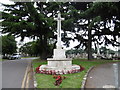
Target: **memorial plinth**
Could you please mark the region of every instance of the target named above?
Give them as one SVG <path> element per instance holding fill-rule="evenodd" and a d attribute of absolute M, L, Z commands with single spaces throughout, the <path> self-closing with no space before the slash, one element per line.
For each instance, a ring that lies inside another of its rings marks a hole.
<path fill-rule="evenodd" d="M 54 49 L 54 54 L 53 58 L 48 58 L 47 61 L 47 65 L 44 65 L 40 66 L 40 70 L 51 71 L 51 70 L 56 72 L 56 74 L 63 74 L 64 71 L 64 74 L 67 74 L 68 71 L 76 70 L 80 70 L 80 66 L 78 65 L 72 65 L 72 58 L 66 58 L 65 54 L 65 50 L 63 49 Z"/>
<path fill-rule="evenodd" d="M 80 71 L 80 66 L 78 65 L 72 65 L 72 58 L 66 58 L 65 51 L 65 49 L 62 49 L 61 40 L 61 21 L 65 19 L 61 18 L 61 17 L 60 13 L 58 13 L 58 18 L 56 18 L 54 19 L 58 21 L 57 26 L 57 33 L 58 31 L 57 36 L 57 46 L 56 44 L 57 48 L 55 50 L 54 48 L 53 57 L 54 58 L 48 58 L 47 61 L 47 65 L 43 65 L 39 67 L 40 71 L 47 71 L 50 72 L 48 71 L 53 72 L 53 71 L 57 74 L 67 74 L 69 72 L 74 72 L 72 71 L 76 72 Z"/>
<path fill-rule="evenodd" d="M 72 63 L 72 59 L 70 58 L 66 58 L 65 54 L 65 50 L 63 49 L 54 49 L 54 54 L 53 58 L 49 58 L 47 59 L 48 63 L 49 68 L 50 67 L 54 67 L 55 70 L 62 70 L 67 69 L 71 69 Z"/>

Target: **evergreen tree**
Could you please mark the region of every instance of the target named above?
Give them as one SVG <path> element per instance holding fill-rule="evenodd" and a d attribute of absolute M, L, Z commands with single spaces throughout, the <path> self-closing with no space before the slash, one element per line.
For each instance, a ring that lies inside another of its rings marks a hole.
<path fill-rule="evenodd" d="M 58 2 L 53 3 L 35 2 L 16 2 L 15 4 L 11 5 L 3 5 L 7 8 L 2 12 L 3 16 L 2 18 L 3 20 L 2 24 L 3 28 L 3 33 L 8 33 L 13 35 L 17 37 L 21 36 L 21 37 L 23 41 L 24 37 L 37 38 L 39 42 L 39 46 L 40 56 L 41 59 L 46 59 L 48 54 L 47 51 L 49 47 L 49 40 L 51 39 L 56 41 L 56 22 L 53 18 L 57 16 L 57 12 L 59 11 L 63 14 L 61 15 L 67 19 L 65 23 L 70 23 L 68 22 L 73 20 L 72 19 L 68 20 L 70 17 L 71 19 L 72 11 L 72 7 L 68 4 L 70 3 L 65 3 L 65 4 Z M 64 30 L 64 34 L 63 32 L 62 36 L 62 40 L 66 43 L 65 44 L 69 45 L 69 40 L 71 40 L 70 36 L 68 39 L 66 32 Z M 68 17 L 69 13 L 71 15 Z M 56 43 L 55 41 L 54 45 L 54 47 Z M 71 26 L 69 25 L 69 27 L 73 27 Z M 65 39 L 63 39 L 63 38 L 67 38 Z M 70 28 L 69 29 L 70 31 Z"/>
<path fill-rule="evenodd" d="M 52 2 L 48 3 L 42 2 L 29 2 L 25 3 L 18 2 L 13 5 L 4 5 L 6 8 L 3 13 L 2 18 L 4 19 L 2 23 L 3 27 L 3 33 L 8 33 L 19 37 L 20 35 L 24 40 L 24 37 L 37 38 L 39 42 L 39 50 L 41 53 L 40 55 L 41 59 L 46 59 L 48 54 L 47 53 L 48 47 L 49 49 L 50 40 L 53 40 L 54 43 L 53 48 L 55 48 L 56 40 L 56 21 L 52 18 L 57 17 L 57 12 L 60 11 L 62 15 L 65 19 L 66 20 L 62 22 L 62 27 L 63 31 L 62 36 L 62 40 L 66 46 L 69 46 L 71 40 L 77 40 L 81 43 L 75 47 L 77 48 L 81 48 L 85 47 L 88 52 L 88 59 L 92 59 L 92 42 L 96 42 L 100 44 L 105 43 L 105 45 L 107 45 L 111 44 L 116 46 L 120 44 L 117 41 L 117 37 L 119 37 L 119 27 L 120 23 L 119 10 L 120 10 L 119 3 L 111 3 L 113 2 L 105 3 L 95 3 L 69 2 L 65 3 L 61 2 Z M 108 35 L 113 37 L 111 38 L 113 39 L 109 39 Z M 104 38 L 104 41 L 101 41 L 101 38 Z M 72 37 L 68 35 L 70 35 L 71 33 Z M 111 27 L 113 28 L 111 31 Z M 114 24 L 114 26 L 111 25 Z"/>
<path fill-rule="evenodd" d="M 78 24 L 77 24 L 79 32 L 79 33 L 83 31 L 83 33 L 81 34 L 77 34 L 75 38 L 79 40 L 77 41 L 80 41 L 80 44 L 75 48 L 79 48 L 81 45 L 82 44 L 88 48 L 86 48 L 88 51 L 88 58 L 89 60 L 92 59 L 92 42 L 96 42 L 100 44 L 100 45 L 103 44 L 107 45 L 112 44 L 112 46 L 119 46 L 120 44 L 117 40 L 118 37 L 119 39 L 120 33 L 120 26 L 119 28 L 120 22 L 119 23 L 120 19 L 120 15 L 119 17 L 120 9 L 119 2 L 115 3 L 113 2 L 103 3 L 105 2 L 100 3 L 102 2 L 98 2 L 94 3 L 89 3 L 83 4 L 85 8 L 86 5 L 86 8 L 82 10 L 81 9 L 81 6 L 80 9 L 77 5 L 79 4 L 74 5 L 77 6 L 77 9 L 80 10 L 81 10 L 80 15 Z M 113 38 L 109 38 L 110 35 Z M 103 39 L 104 41 L 100 40 Z M 82 42 L 83 40 L 83 44 Z M 95 33 L 92 33 L 93 32 Z"/>

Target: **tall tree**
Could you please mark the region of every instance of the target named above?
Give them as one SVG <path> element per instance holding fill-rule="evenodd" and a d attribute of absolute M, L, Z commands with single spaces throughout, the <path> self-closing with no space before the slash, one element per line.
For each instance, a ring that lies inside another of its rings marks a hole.
<path fill-rule="evenodd" d="M 76 39 L 81 43 L 75 47 L 77 48 L 81 48 L 81 46 L 85 46 L 87 51 L 89 55 L 88 59 L 92 59 L 91 58 L 92 53 L 91 52 L 92 42 L 96 42 L 100 44 L 104 43 L 105 42 L 106 45 L 110 44 L 114 45 L 118 45 L 119 43 L 116 39 L 119 34 L 119 3 L 85 3 L 79 2 L 75 3 L 67 2 L 69 3 L 54 2 L 46 3 L 42 2 L 38 2 L 30 3 L 32 2 L 26 3 L 22 3 L 18 2 L 20 3 L 16 3 L 13 5 L 3 5 L 7 7 L 6 8 L 3 13 L 3 17 L 4 21 L 2 22 L 3 24 L 3 33 L 8 33 L 13 34 L 16 36 L 21 36 L 23 40 L 25 38 L 23 37 L 37 38 L 40 42 L 39 50 L 41 51 L 40 57 L 43 59 L 47 58 L 47 47 L 48 49 L 50 42 L 48 41 L 53 40 L 55 40 L 54 45 L 55 47 L 56 39 L 56 23 L 53 19 L 53 17 L 56 17 L 56 12 L 61 11 L 62 15 L 65 19 L 62 24 L 63 33 L 62 34 L 62 40 L 65 44 L 65 45 L 69 46 L 70 42 L 70 40 L 74 40 Z M 109 35 L 113 37 L 112 39 L 109 39 L 107 35 Z M 101 41 L 101 38 L 104 38 L 105 41 Z M 111 25 L 111 21 L 114 25 L 113 27 Z M 72 37 L 69 36 L 71 33 Z M 111 28 L 115 28 L 111 30 Z M 106 10 L 103 9 L 106 8 Z"/>
<path fill-rule="evenodd" d="M 13 35 L 17 37 L 21 36 L 23 41 L 24 37 L 37 38 L 39 41 L 39 49 L 41 53 L 40 55 L 41 59 L 46 59 L 47 57 L 47 51 L 50 43 L 49 42 L 50 39 L 54 40 L 55 38 L 56 40 L 56 23 L 53 18 L 54 17 L 56 17 L 57 12 L 60 11 L 61 11 L 62 15 L 68 18 L 71 17 L 71 16 L 68 17 L 68 14 L 72 14 L 70 9 L 72 9 L 73 8 L 69 6 L 69 3 L 65 3 L 65 4 L 58 2 L 53 3 L 35 2 L 31 3 L 33 2 L 18 2 L 12 5 L 3 5 L 7 8 L 3 11 L 2 16 L 3 21 L 2 23 L 3 29 L 3 33 L 8 33 Z M 72 38 L 66 38 L 67 39 L 63 41 L 68 45 L 68 40 Z M 64 31 L 64 34 L 62 36 L 62 41 L 66 34 Z M 66 23 L 68 23 L 68 21 L 72 21 L 72 19 L 70 20 L 66 20 Z M 56 43 L 55 41 L 54 45 Z"/>
<path fill-rule="evenodd" d="M 100 45 L 103 44 L 107 45 L 112 44 L 114 46 L 119 46 L 120 44 L 117 40 L 118 37 L 119 39 L 120 33 L 119 29 L 120 21 L 119 23 L 120 19 L 120 15 L 119 17 L 120 10 L 119 3 L 110 2 L 106 3 L 96 2 L 97 3 L 92 3 L 86 4 L 86 8 L 87 8 L 86 10 L 82 10 L 80 13 L 81 24 L 80 22 L 77 24 L 79 29 L 78 28 L 79 32 L 82 32 L 83 30 L 83 33 L 76 36 L 75 38 L 81 41 L 85 42 L 86 43 L 81 43 L 77 46 L 75 47 L 80 48 L 78 47 L 82 45 L 81 44 L 85 45 L 87 47 L 88 45 L 88 59 L 91 59 L 91 54 L 92 54 L 91 50 L 92 42 L 96 42 L 100 44 Z M 77 7 L 77 9 L 81 9 L 82 8 Z M 110 37 L 111 35 L 111 39 Z"/>
<path fill-rule="evenodd" d="M 48 43 L 47 43 L 49 38 L 52 36 L 53 37 L 54 32 L 48 27 L 52 26 L 52 25 L 51 21 L 52 22 L 51 18 L 49 18 L 45 17 L 45 14 L 41 13 L 44 11 L 39 11 L 34 7 L 34 3 L 29 2 L 25 3 L 18 2 L 13 5 L 3 5 L 7 7 L 6 8 L 2 14 L 4 21 L 2 23 L 3 29 L 3 33 L 8 33 L 13 35 L 17 37 L 21 36 L 21 37 L 23 41 L 24 37 L 28 37 L 33 38 L 37 37 L 39 39 L 40 43 L 39 49 L 41 52 L 40 57 L 42 58 L 40 59 L 45 59 L 47 55 L 47 47 Z M 49 20 L 49 24 L 48 22 Z"/>
<path fill-rule="evenodd" d="M 90 8 L 90 4 L 92 4 L 90 2 L 86 2 L 82 3 L 78 2 L 80 3 L 73 3 L 73 5 L 78 11 L 79 9 L 79 17 L 76 25 L 78 30 L 77 29 L 78 34 L 77 32 L 75 39 L 76 39 L 81 43 L 77 46 L 76 47 L 76 48 L 80 48 L 80 46 L 84 47 L 85 46 L 86 51 L 87 49 L 88 56 L 88 60 L 92 59 L 92 52 L 91 54 L 92 50 L 92 32 L 91 23 L 92 19 L 88 17 L 85 16 L 89 14 L 85 12 L 89 9 L 87 8 Z"/>
<path fill-rule="evenodd" d="M 12 54 L 16 52 L 17 47 L 15 39 L 15 37 L 7 35 L 3 36 L 2 37 L 2 53 L 3 55 L 8 54 Z"/>

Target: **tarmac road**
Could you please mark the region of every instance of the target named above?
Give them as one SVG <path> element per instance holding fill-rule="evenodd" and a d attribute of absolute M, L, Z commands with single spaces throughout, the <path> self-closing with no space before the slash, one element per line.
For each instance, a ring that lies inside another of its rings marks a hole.
<path fill-rule="evenodd" d="M 21 88 L 22 83 L 24 76 L 28 63 L 32 61 L 32 59 L 35 59 L 33 58 L 28 58 L 26 59 L 12 60 L 3 61 L 2 64 L 2 88 Z"/>
<path fill-rule="evenodd" d="M 116 86 L 116 82 L 118 82 L 118 86 L 120 90 L 120 62 L 116 63 L 118 66 L 116 75 L 115 73 L 115 69 L 113 63 L 105 64 L 98 66 L 92 69 L 88 75 L 87 81 L 85 87 L 86 88 L 98 88 L 109 87 L 113 86 L 111 87 L 115 86 L 114 87 Z M 115 80 L 116 77 L 118 77 L 118 81 L 117 79 Z"/>
<path fill-rule="evenodd" d="M 118 86 L 120 90 L 120 61 L 118 64 Z"/>

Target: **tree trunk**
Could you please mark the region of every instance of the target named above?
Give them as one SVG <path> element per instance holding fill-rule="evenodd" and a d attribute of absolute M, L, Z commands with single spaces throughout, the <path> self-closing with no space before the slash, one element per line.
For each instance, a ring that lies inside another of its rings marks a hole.
<path fill-rule="evenodd" d="M 90 27 L 88 29 L 88 60 L 92 60 L 92 36 L 91 31 L 92 31 Z M 89 19 L 88 22 L 89 24 Z"/>
<path fill-rule="evenodd" d="M 44 35 L 43 34 L 40 38 L 40 59 L 45 60 L 47 59 L 47 37 Z"/>

